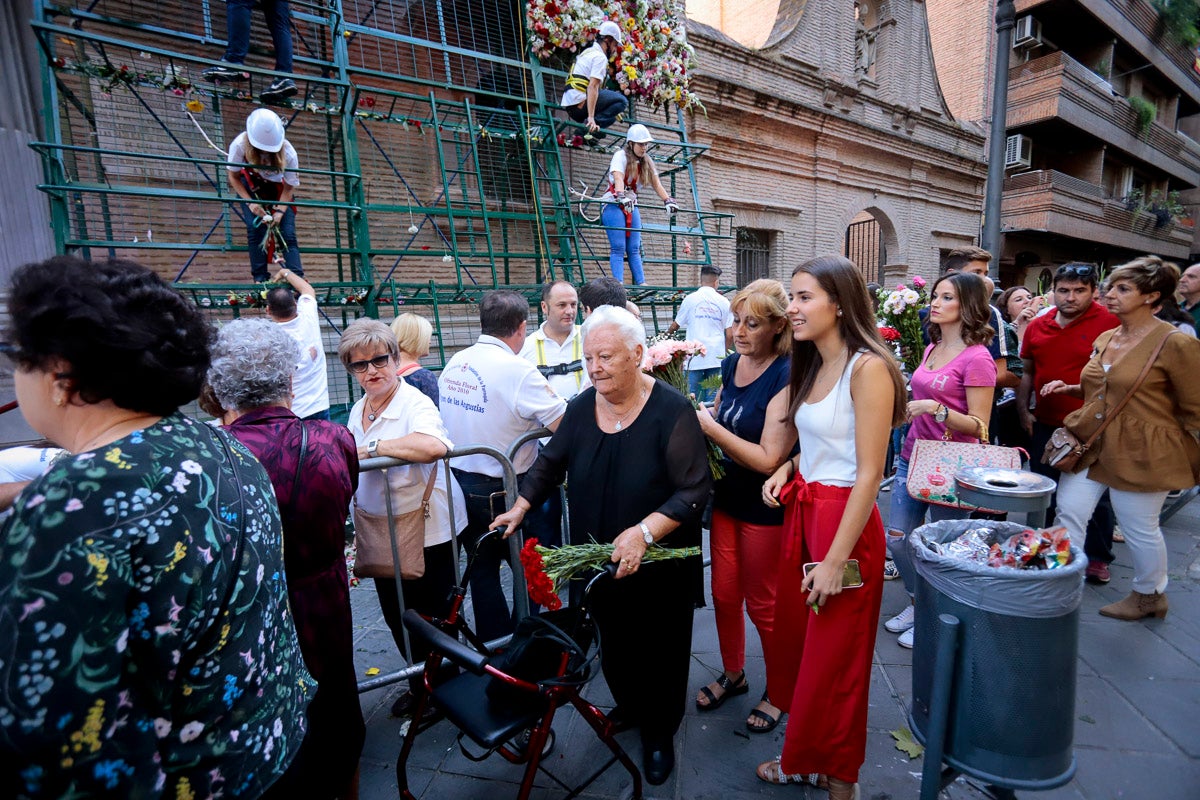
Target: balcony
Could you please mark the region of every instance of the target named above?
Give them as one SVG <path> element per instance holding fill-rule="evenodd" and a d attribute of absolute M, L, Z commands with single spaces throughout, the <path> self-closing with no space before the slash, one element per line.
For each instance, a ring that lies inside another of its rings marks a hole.
<path fill-rule="evenodd" d="M 1020 174 L 1007 179 L 1004 184 L 1001 219 L 1004 232 L 1040 231 L 1092 242 L 1102 242 L 1113 247 L 1143 253 L 1152 253 L 1174 259 L 1188 258 L 1193 236 L 1192 228 L 1172 222 L 1157 228 L 1154 216 L 1128 211 L 1123 202 L 1106 197 L 1101 187 L 1053 170 L 1040 170 Z"/>
<path fill-rule="evenodd" d="M 1124 98 L 1114 95 L 1108 82 L 1063 52 L 1058 51 L 1010 69 L 1009 101 L 1006 122 L 1008 130 L 1060 120 L 1191 186 L 1200 185 L 1200 145 L 1183 135 L 1153 121 L 1144 132 L 1139 131 L 1136 113 Z"/>

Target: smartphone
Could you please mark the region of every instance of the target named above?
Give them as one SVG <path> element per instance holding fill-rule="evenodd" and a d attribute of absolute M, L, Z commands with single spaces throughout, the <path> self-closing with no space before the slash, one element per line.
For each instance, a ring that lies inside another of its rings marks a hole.
<path fill-rule="evenodd" d="M 858 588 L 862 586 L 863 582 L 859 563 L 857 559 L 851 559 L 846 562 L 843 575 L 842 584 L 842 588 Z M 803 572 L 806 577 L 818 564 L 818 562 L 810 562 L 803 565 Z"/>

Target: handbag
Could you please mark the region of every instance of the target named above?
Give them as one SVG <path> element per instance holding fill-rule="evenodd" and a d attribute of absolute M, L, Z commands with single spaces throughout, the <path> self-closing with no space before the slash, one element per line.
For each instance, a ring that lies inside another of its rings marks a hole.
<path fill-rule="evenodd" d="M 1042 453 L 1042 464 L 1056 468 L 1061 472 L 1072 473 L 1078 468 L 1079 462 L 1103 432 L 1110 422 L 1117 416 L 1144 381 L 1170 335 L 1175 334 L 1177 330 L 1170 330 L 1158 343 L 1129 390 L 1112 412 L 1107 413 L 1101 424 L 1085 442 L 1081 442 L 1071 431 L 1064 427 L 1060 427 L 1054 430 Z"/>
<path fill-rule="evenodd" d="M 917 439 L 910 456 L 907 490 L 911 497 L 923 502 L 960 509 L 979 510 L 988 513 L 1003 513 L 998 511 L 980 508 L 961 501 L 957 496 L 954 475 L 963 468 L 982 467 L 1017 469 L 1021 467 L 1021 450 L 1014 448 L 987 444 L 987 426 L 979 417 L 970 416 L 976 422 L 980 443 L 949 441 L 950 429 L 946 429 L 941 440 Z"/>
<path fill-rule="evenodd" d="M 430 517 L 429 501 L 435 484 L 437 469 L 436 464 L 430 474 L 420 506 L 412 511 L 393 516 L 390 530 L 388 516 L 367 513 L 355 502 L 353 510 L 357 554 L 353 573 L 360 578 L 393 578 L 395 574 L 391 535 L 393 530 L 402 579 L 411 580 L 423 577 L 425 570 L 424 549 L 426 520 Z"/>

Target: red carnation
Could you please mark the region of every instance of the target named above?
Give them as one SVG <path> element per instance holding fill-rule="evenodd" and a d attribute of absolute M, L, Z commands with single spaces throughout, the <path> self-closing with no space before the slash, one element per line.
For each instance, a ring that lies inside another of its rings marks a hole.
<path fill-rule="evenodd" d="M 553 582 L 545 573 L 543 560 L 541 554 L 537 550 L 537 538 L 528 539 L 520 552 L 520 561 L 524 571 L 527 588 L 530 601 L 551 610 L 558 610 L 562 605 L 561 600 L 555 592 Z"/>
<path fill-rule="evenodd" d="M 897 329 L 887 326 L 879 327 L 880 336 L 887 342 L 895 342 L 901 340 L 901 334 Z"/>

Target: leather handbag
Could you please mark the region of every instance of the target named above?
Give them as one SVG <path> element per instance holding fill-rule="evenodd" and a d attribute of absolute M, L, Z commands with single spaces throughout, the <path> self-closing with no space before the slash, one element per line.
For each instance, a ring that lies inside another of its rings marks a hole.
<path fill-rule="evenodd" d="M 1020 449 L 987 444 L 988 436 L 986 424 L 980 418 L 972 416 L 977 424 L 979 443 L 950 441 L 948 427 L 940 440 L 917 439 L 910 456 L 907 489 L 910 496 L 923 502 L 960 509 L 977 510 L 976 506 L 960 501 L 956 494 L 955 473 L 964 468 L 987 467 L 1017 469 L 1021 468 L 1021 453 Z M 977 508 L 985 513 L 1001 513 L 990 509 Z"/>
<path fill-rule="evenodd" d="M 360 578 L 394 578 L 395 568 L 393 563 L 392 536 L 394 532 L 401 579 L 410 580 L 422 577 L 425 571 L 424 549 L 426 520 L 430 517 L 430 498 L 436 481 L 437 469 L 436 464 L 430 474 L 420 506 L 412 511 L 392 516 L 391 527 L 388 516 L 371 514 L 362 510 L 356 502 L 353 509 L 356 551 L 354 574 Z"/>
<path fill-rule="evenodd" d="M 1071 431 L 1064 427 L 1060 427 L 1054 430 L 1042 453 L 1042 463 L 1066 473 L 1073 473 L 1078 467 L 1079 462 L 1096 441 L 1111 421 L 1117 416 L 1144 381 L 1170 335 L 1178 331 L 1172 330 L 1163 336 L 1145 363 L 1137 378 L 1127 393 L 1113 410 L 1107 413 L 1101 424 L 1085 442 L 1081 442 Z"/>

